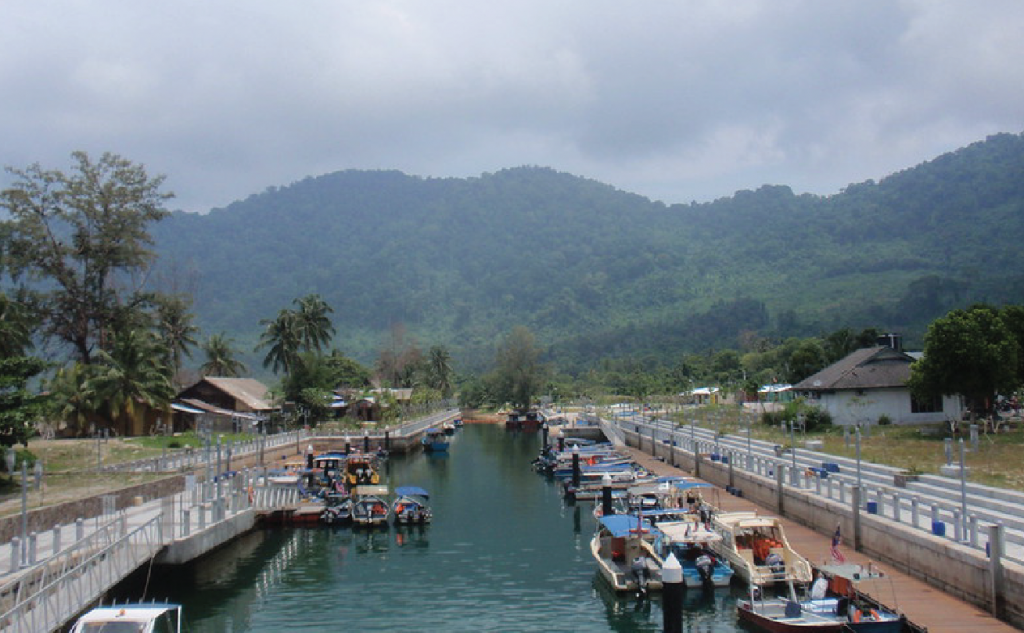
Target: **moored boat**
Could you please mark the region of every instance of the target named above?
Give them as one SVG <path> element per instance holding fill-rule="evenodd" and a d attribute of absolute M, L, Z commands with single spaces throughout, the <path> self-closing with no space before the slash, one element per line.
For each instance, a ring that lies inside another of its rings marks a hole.
<path fill-rule="evenodd" d="M 810 583 L 812 579 L 811 566 L 805 558 L 792 549 L 785 536 L 781 520 L 776 517 L 758 515 L 754 512 L 738 512 L 715 515 L 712 520 L 713 529 L 722 535 L 722 540 L 714 544 L 715 552 L 725 558 L 738 576 L 752 585 L 767 586 L 781 582 Z"/>
<path fill-rule="evenodd" d="M 345 462 L 343 477 L 344 483 L 351 491 L 355 486 L 376 485 L 380 484 L 380 480 L 375 457 L 367 454 L 349 454 Z"/>
<path fill-rule="evenodd" d="M 892 608 L 886 607 L 877 600 L 878 596 L 885 595 L 887 577 L 874 565 L 844 564 L 834 563 L 817 568 L 827 580 L 829 593 L 837 597 L 840 602 L 840 611 L 845 601 L 848 620 L 847 626 L 854 631 L 876 633 L 898 633 L 903 630 L 905 617 Z M 892 585 L 887 584 L 888 592 L 895 601 L 895 595 Z M 864 594 L 866 589 L 875 598 L 870 598 Z"/>
<path fill-rule="evenodd" d="M 423 447 L 425 451 L 433 453 L 444 453 L 448 451 L 449 445 L 449 441 L 443 430 L 431 427 L 427 429 L 421 441 Z"/>
<path fill-rule="evenodd" d="M 688 587 L 702 587 L 706 586 L 721 587 L 729 586 L 734 573 L 726 560 L 713 554 L 713 545 L 722 539 L 720 534 L 712 530 L 694 517 L 689 520 L 657 523 L 657 527 L 663 534 L 662 548 L 662 558 L 667 558 L 669 553 L 674 554 L 682 568 L 684 584 Z"/>
<path fill-rule="evenodd" d="M 426 524 L 432 520 L 432 510 L 428 504 L 429 494 L 425 489 L 415 486 L 402 486 L 395 489 L 396 498 L 392 506 L 393 522 L 398 525 Z"/>
<path fill-rule="evenodd" d="M 837 633 L 843 630 L 845 622 L 837 613 L 818 612 L 804 607 L 796 600 L 785 598 L 758 599 L 751 597 L 737 601 L 737 612 L 740 619 L 771 633 Z"/>
<path fill-rule="evenodd" d="M 80 617 L 71 629 L 71 633 L 102 633 L 106 632 L 145 633 L 180 633 L 182 625 L 182 605 L 167 603 L 135 603 L 129 604 L 96 607 Z"/>
<path fill-rule="evenodd" d="M 656 528 L 632 515 L 610 515 L 601 517 L 597 531 L 591 541 L 591 551 L 601 574 L 617 592 L 644 592 L 662 589 L 661 571 L 663 562 L 652 543 L 656 536 Z"/>
<path fill-rule="evenodd" d="M 373 485 L 362 485 L 355 488 L 353 492 L 353 499 L 351 512 L 353 525 L 360 526 L 384 526 L 388 523 L 391 511 L 387 498 L 389 491 L 387 486 Z"/>
<path fill-rule="evenodd" d="M 320 516 L 320 521 L 329 525 L 349 525 L 352 521 L 352 511 L 353 501 L 351 497 L 347 492 L 337 491 L 328 493 L 325 497 L 325 504 Z"/>

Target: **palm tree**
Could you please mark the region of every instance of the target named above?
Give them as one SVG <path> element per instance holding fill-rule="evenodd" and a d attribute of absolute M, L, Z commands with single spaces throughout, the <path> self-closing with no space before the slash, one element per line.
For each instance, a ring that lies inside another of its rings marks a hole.
<path fill-rule="evenodd" d="M 333 325 L 328 315 L 333 313 L 333 309 L 317 294 L 310 294 L 303 298 L 294 300 L 293 304 L 299 307 L 296 313 L 297 326 L 302 345 L 306 350 L 319 352 L 328 346 L 335 332 Z"/>
<path fill-rule="evenodd" d="M 449 353 L 443 346 L 436 345 L 431 347 L 428 354 L 427 365 L 429 380 L 429 386 L 438 391 L 446 398 L 450 397 L 453 390 L 452 378 L 454 373 L 451 364 L 451 357 Z"/>
<path fill-rule="evenodd" d="M 233 341 L 223 333 L 210 336 L 200 347 L 206 356 L 206 361 L 198 368 L 202 376 L 209 376 L 237 377 L 248 371 L 247 366 L 236 358 L 237 351 L 233 348 Z"/>
<path fill-rule="evenodd" d="M 85 431 L 91 415 L 96 412 L 97 406 L 88 387 L 88 379 L 92 374 L 93 366 L 77 362 L 73 362 L 69 365 L 59 368 L 47 384 L 47 390 L 51 393 L 54 413 L 61 420 L 67 423 L 76 434 L 80 434 Z"/>
<path fill-rule="evenodd" d="M 155 409 L 167 409 L 175 393 L 171 381 L 171 368 L 163 361 L 167 351 L 153 333 L 144 329 L 132 329 L 116 334 L 109 350 L 99 350 L 96 355 L 95 374 L 86 381 L 87 391 L 91 392 L 94 402 L 104 403 L 112 422 L 120 421 L 124 435 L 130 435 L 142 410 L 139 405 L 145 405 Z"/>
<path fill-rule="evenodd" d="M 276 319 L 260 321 L 265 328 L 255 349 L 269 348 L 263 362 L 264 367 L 272 366 L 274 372 L 290 373 L 298 359 L 298 355 L 302 340 L 302 334 L 300 330 L 296 313 L 287 309 L 282 309 Z"/>
<path fill-rule="evenodd" d="M 183 356 L 192 357 L 191 349 L 197 346 L 195 335 L 199 333 L 199 328 L 192 323 L 194 315 L 188 311 L 188 307 L 185 300 L 178 296 L 171 296 L 163 299 L 159 304 L 157 310 L 157 327 L 160 332 L 163 343 L 170 355 L 170 361 L 174 370 L 175 374 L 180 370 Z"/>

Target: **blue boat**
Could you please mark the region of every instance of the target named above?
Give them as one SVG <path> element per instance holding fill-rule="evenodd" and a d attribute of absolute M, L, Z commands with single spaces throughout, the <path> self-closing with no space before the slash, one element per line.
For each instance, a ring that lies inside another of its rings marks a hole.
<path fill-rule="evenodd" d="M 427 429 L 424 436 L 421 441 L 423 447 L 425 451 L 435 453 L 447 453 L 449 446 L 449 441 L 443 430 L 431 427 Z"/>
<path fill-rule="evenodd" d="M 432 518 L 432 510 L 428 504 L 429 494 L 425 489 L 415 486 L 401 486 L 395 489 L 396 498 L 392 505 L 393 522 L 397 525 L 406 525 L 425 524 L 430 522 Z"/>
<path fill-rule="evenodd" d="M 705 526 L 692 515 L 688 520 L 665 522 L 659 522 L 657 526 L 663 535 L 662 546 L 662 557 L 667 558 L 670 553 L 674 554 L 682 568 L 685 587 L 728 587 L 734 573 L 728 562 L 713 553 L 713 543 L 722 539 L 721 535 Z"/>

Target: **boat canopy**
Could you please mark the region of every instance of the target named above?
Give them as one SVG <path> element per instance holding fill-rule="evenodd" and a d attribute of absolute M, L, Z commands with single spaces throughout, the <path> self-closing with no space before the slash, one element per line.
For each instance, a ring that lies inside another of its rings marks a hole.
<path fill-rule="evenodd" d="M 698 543 L 709 543 L 723 540 L 722 535 L 715 531 L 699 528 L 695 522 L 689 521 L 676 522 L 660 523 L 657 528 L 672 542 L 687 543 L 687 542 Z"/>
<path fill-rule="evenodd" d="M 374 495 L 378 496 L 386 496 L 390 493 L 388 486 L 384 485 L 357 485 L 354 490 L 356 496 L 362 496 Z"/>
<path fill-rule="evenodd" d="M 166 612 L 176 612 L 179 617 L 182 609 L 181 605 L 168 603 L 137 603 L 133 604 L 118 605 L 95 608 L 84 615 L 77 621 L 74 630 L 93 630 L 93 625 L 118 622 L 146 624 L 152 622 Z"/>
<path fill-rule="evenodd" d="M 416 486 L 401 486 L 396 488 L 395 493 L 400 496 L 417 496 L 425 498 L 429 498 L 429 493 L 424 488 Z"/>
<path fill-rule="evenodd" d="M 647 521 L 642 521 L 637 517 L 632 515 L 620 514 L 602 516 L 600 520 L 602 527 L 608 531 L 614 537 L 624 537 L 632 534 L 636 534 L 641 531 L 648 532 L 653 531 L 653 526 Z"/>
<path fill-rule="evenodd" d="M 691 481 L 683 481 L 681 482 L 677 482 L 674 484 L 676 488 L 683 490 L 694 488 L 712 488 L 714 485 L 707 483 L 703 482 Z"/>

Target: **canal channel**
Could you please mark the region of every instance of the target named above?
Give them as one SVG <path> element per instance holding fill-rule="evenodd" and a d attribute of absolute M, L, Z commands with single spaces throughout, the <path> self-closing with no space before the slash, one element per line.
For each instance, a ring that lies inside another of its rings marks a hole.
<path fill-rule="evenodd" d="M 391 528 L 372 531 L 348 528 L 259 528 L 187 567 L 143 569 L 119 589 L 120 599 L 167 599 L 184 604 L 186 632 L 278 633 L 300 631 L 661 631 L 663 618 L 659 595 L 647 600 L 615 596 L 597 573 L 588 545 L 595 528 L 591 504 L 566 505 L 556 484 L 531 471 L 530 464 L 540 449 L 540 434 L 506 431 L 502 425 L 468 424 L 453 437 L 448 455 L 409 454 L 392 457 L 383 473 L 391 486 L 418 485 L 430 490 L 435 522 L 425 528 Z M 690 591 L 684 602 L 683 631 L 704 633 L 738 631 L 734 603 L 742 588 L 712 592 Z"/>

